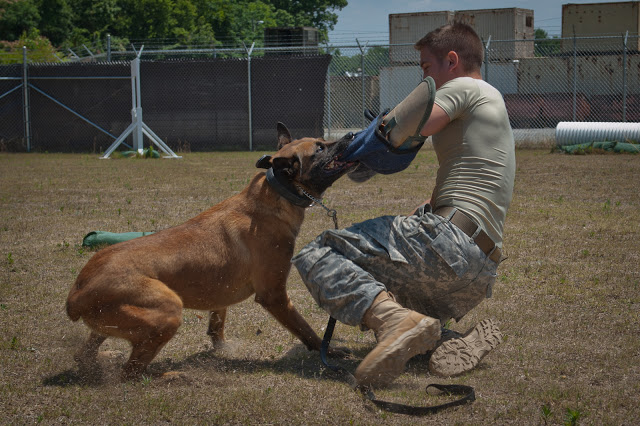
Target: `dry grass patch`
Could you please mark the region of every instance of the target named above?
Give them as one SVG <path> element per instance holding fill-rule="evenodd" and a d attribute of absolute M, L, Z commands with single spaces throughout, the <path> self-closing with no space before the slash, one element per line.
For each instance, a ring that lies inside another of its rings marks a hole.
<path fill-rule="evenodd" d="M 176 225 L 241 190 L 255 173 L 254 163 L 262 153 L 190 153 L 181 160 L 100 160 L 94 155 L 0 154 L 0 407 L 3 423 L 176 423 L 413 424 L 411 417 L 380 412 L 322 369 L 318 354 L 309 352 L 251 299 L 229 309 L 227 334 L 231 341 L 223 350 L 213 351 L 205 334 L 207 317 L 203 312 L 187 311 L 178 334 L 159 354 L 142 380 L 122 384 L 116 378 L 129 350 L 126 342 L 109 340 L 103 346 L 101 377 L 81 378 L 71 356 L 88 332 L 82 323 L 71 323 L 63 309 L 68 289 L 93 252 L 79 245 L 88 231 L 153 231 Z M 639 157 L 627 155 L 568 156 L 537 150 L 517 151 L 518 166 L 514 198 L 506 226 L 505 245 L 508 259 L 501 265 L 493 296 L 452 327 L 461 331 L 487 316 L 498 320 L 507 338 L 473 373 L 447 381 L 429 376 L 424 359 L 411 360 L 406 373 L 378 397 L 414 404 L 435 404 L 439 399 L 425 396 L 424 388 L 429 382 L 470 384 L 476 388 L 477 402 L 423 419 L 438 424 L 561 424 L 572 419 L 585 424 L 628 424 L 640 418 L 637 396 L 640 392 L 639 285 L 640 197 L 638 193 Z M 435 179 L 436 163 L 434 152 L 426 150 L 406 172 L 390 177 L 379 176 L 359 186 L 344 178 L 327 191 L 325 198 L 329 207 L 337 209 L 341 227 L 379 215 L 409 212 L 429 195 Z M 351 348 L 355 358 L 339 362 L 352 371 L 375 342 L 371 334 L 338 324 L 333 344 Z M 287 285 L 294 304 L 320 334 L 328 316 L 316 306 L 294 270 Z M 323 209 L 311 208 L 301 231 L 298 248 L 332 225 Z M 169 370 L 181 373 L 167 378 L 160 377 Z"/>

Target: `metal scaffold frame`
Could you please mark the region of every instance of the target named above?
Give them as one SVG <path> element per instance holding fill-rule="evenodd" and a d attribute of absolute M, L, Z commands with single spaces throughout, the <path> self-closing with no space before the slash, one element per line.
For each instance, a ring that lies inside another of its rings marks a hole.
<path fill-rule="evenodd" d="M 142 116 L 141 98 L 140 77 L 140 58 L 144 46 L 142 46 L 139 52 L 136 52 L 136 57 L 131 63 L 131 79 L 132 101 L 132 108 L 131 112 L 132 118 L 132 122 L 118 138 L 113 143 L 100 158 L 107 159 L 116 148 L 131 134 L 133 138 L 133 147 L 139 154 L 143 155 L 143 135 L 146 135 L 159 149 L 167 155 L 163 158 L 183 158 L 174 153 L 143 121 Z"/>

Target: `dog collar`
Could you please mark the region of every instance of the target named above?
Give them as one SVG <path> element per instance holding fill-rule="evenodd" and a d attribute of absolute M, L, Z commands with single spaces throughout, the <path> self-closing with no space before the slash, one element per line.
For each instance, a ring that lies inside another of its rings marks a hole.
<path fill-rule="evenodd" d="M 266 172 L 266 179 L 270 186 L 277 192 L 287 200 L 293 204 L 297 206 L 306 208 L 313 204 L 311 200 L 305 196 L 304 197 L 294 192 L 289 188 L 280 182 L 273 172 L 273 168 L 269 168 Z"/>

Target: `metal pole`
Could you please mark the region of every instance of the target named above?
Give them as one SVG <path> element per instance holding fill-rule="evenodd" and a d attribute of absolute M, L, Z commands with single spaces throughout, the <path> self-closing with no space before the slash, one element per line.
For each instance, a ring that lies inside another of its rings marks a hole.
<path fill-rule="evenodd" d="M 366 93 L 365 80 L 364 57 L 364 51 L 362 51 L 361 54 L 361 83 L 362 87 L 361 91 L 362 95 L 362 107 L 361 112 L 362 126 L 363 130 L 366 126 L 366 124 L 364 120 L 364 110 L 366 106 Z"/>
<path fill-rule="evenodd" d="M 249 49 L 247 49 L 243 41 L 243 45 L 247 54 L 248 78 L 248 110 L 249 132 L 249 151 L 253 151 L 253 146 L 252 135 L 253 131 L 252 127 L 252 95 L 251 72 L 251 54 L 255 45 L 254 41 Z"/>
<path fill-rule="evenodd" d="M 23 90 L 23 110 L 24 130 L 24 134 L 26 141 L 27 148 L 27 152 L 30 152 L 31 148 L 30 113 L 29 90 L 28 89 L 28 73 L 27 54 L 27 50 L 26 46 L 23 46 L 23 84 L 22 82 Z"/>
<path fill-rule="evenodd" d="M 485 47 L 485 81 L 489 83 L 489 60 L 490 62 L 489 55 L 489 49 L 491 41 L 491 36 L 490 34 L 487 43 Z"/>
<path fill-rule="evenodd" d="M 627 75 L 627 47 L 628 37 L 629 31 L 627 30 L 624 38 L 624 42 L 623 49 L 624 47 L 623 56 L 623 102 L 622 121 L 626 123 L 627 101 L 627 92 L 628 88 Z"/>
<path fill-rule="evenodd" d="M 573 108 L 572 121 L 576 122 L 577 110 L 577 40 L 575 32 L 575 24 L 572 30 L 574 30 L 573 45 Z"/>
<path fill-rule="evenodd" d="M 143 144 L 142 117 L 141 96 L 140 73 L 140 56 L 138 55 L 132 62 L 132 74 L 136 77 L 134 78 L 135 86 L 135 107 L 133 111 L 133 121 L 136 122 L 136 127 L 134 131 L 134 149 L 136 149 L 138 153 L 142 155 L 144 151 Z M 140 54 L 142 51 L 141 47 Z"/>
<path fill-rule="evenodd" d="M 362 129 L 367 127 L 365 122 L 364 111 L 366 107 L 366 101 L 365 96 L 366 98 L 365 85 L 365 75 L 364 56 L 366 47 L 368 43 L 367 41 L 363 47 L 360 43 L 358 39 L 355 39 L 361 52 L 361 92 L 362 110 L 361 112 L 362 116 L 361 120 L 362 125 Z"/>
<path fill-rule="evenodd" d="M 84 44 L 82 44 L 82 45 L 92 58 L 95 58 L 95 56 L 92 51 L 88 49 L 88 47 Z"/>
<path fill-rule="evenodd" d="M 110 34 L 107 34 L 107 62 L 111 62 L 111 38 Z"/>
<path fill-rule="evenodd" d="M 327 127 L 328 133 L 327 138 L 331 140 L 331 129 L 332 125 L 331 108 L 331 61 L 328 68 L 327 73 Z M 330 49 L 327 43 L 327 52 L 330 56 Z"/>
<path fill-rule="evenodd" d="M 69 48 L 68 49 L 68 50 L 73 56 L 76 60 L 80 60 L 80 58 L 78 56 L 74 51 Z"/>

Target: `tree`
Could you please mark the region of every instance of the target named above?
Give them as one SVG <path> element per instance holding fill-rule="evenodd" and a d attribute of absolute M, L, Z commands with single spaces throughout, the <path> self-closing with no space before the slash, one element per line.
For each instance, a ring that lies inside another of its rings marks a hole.
<path fill-rule="evenodd" d="M 293 18 L 293 26 L 311 26 L 317 28 L 320 33 L 322 42 L 327 39 L 329 30 L 333 29 L 337 21 L 338 17 L 334 10 L 340 10 L 348 5 L 347 0 L 299 0 L 295 1 L 287 0 L 266 0 L 264 1 L 272 5 L 277 9 L 287 11 Z"/>
<path fill-rule="evenodd" d="M 0 63 L 22 63 L 23 59 L 23 47 L 27 47 L 28 57 L 31 62 L 55 62 L 60 59 L 55 55 L 55 49 L 47 38 L 40 35 L 37 29 L 33 28 L 28 31 L 23 32 L 21 36 L 16 41 L 0 41 L 0 49 L 8 54 L 0 55 Z"/>
<path fill-rule="evenodd" d="M 548 33 L 543 29 L 537 28 L 534 33 L 535 45 L 534 51 L 536 57 L 544 56 L 548 56 L 552 55 L 561 51 L 561 40 L 556 36 L 549 38 Z"/>
<path fill-rule="evenodd" d="M 238 42 L 250 45 L 254 41 L 258 47 L 263 45 L 263 35 L 265 27 L 272 27 L 281 25 L 277 20 L 277 18 L 274 7 L 261 1 L 253 1 L 243 5 L 237 5 L 234 22 L 233 29 Z M 280 13 L 280 17 L 284 16 Z"/>
<path fill-rule="evenodd" d="M 40 22 L 41 18 L 37 5 L 31 0 L 12 1 L 8 0 L 0 0 L 0 40 L 14 41 L 21 37 L 25 33 L 37 28 Z"/>
<path fill-rule="evenodd" d="M 339 49 L 331 53 L 334 55 L 330 70 L 331 75 L 356 75 L 360 74 L 362 65 L 362 58 L 360 53 L 353 56 L 343 56 Z M 365 75 L 372 76 L 379 75 L 381 68 L 389 65 L 389 48 L 381 46 L 373 46 L 366 49 L 364 57 Z"/>
<path fill-rule="evenodd" d="M 172 30 L 173 36 L 179 39 L 183 43 L 187 42 L 191 39 L 191 34 L 195 32 L 197 28 L 196 23 L 198 18 L 196 9 L 190 0 L 176 0 L 173 10 L 173 14 L 175 21 L 175 26 Z"/>
<path fill-rule="evenodd" d="M 108 34 L 116 34 L 127 28 L 123 23 L 124 19 L 120 5 L 118 0 L 101 0 L 97 1 L 91 0 L 68 0 L 71 6 L 75 12 L 73 21 L 74 29 L 81 29 L 82 31 L 75 31 L 76 37 L 78 33 L 84 34 L 88 38 L 97 38 L 102 39 Z M 74 46 L 80 43 L 73 43 Z M 126 35 L 126 32 L 121 33 Z"/>
<path fill-rule="evenodd" d="M 208 24 L 211 28 L 216 39 L 219 43 L 226 44 L 233 39 L 234 32 L 232 28 L 235 14 L 234 11 L 234 4 L 226 0 L 191 0 L 196 8 L 199 21 Z"/>
<path fill-rule="evenodd" d="M 73 27 L 73 11 L 66 0 L 38 0 L 36 4 L 41 18 L 39 28 L 41 34 L 49 39 L 53 45 L 60 45 L 68 38 L 72 31 Z"/>
<path fill-rule="evenodd" d="M 37 29 L 57 47 L 66 48 L 93 43 L 93 50 L 100 50 L 108 33 L 123 40 L 134 39 L 167 39 L 161 44 L 200 45 L 224 45 L 232 47 L 242 46 L 242 42 L 255 42 L 259 46 L 263 44 L 264 27 L 311 26 L 320 30 L 321 41 L 326 40 L 327 32 L 338 22 L 335 11 L 347 6 L 347 0 L 237 0 L 233 2 L 226 0 L 0 0 L 0 39 L 15 41 L 26 31 Z"/>
<path fill-rule="evenodd" d="M 173 37 L 172 29 L 176 28 L 177 21 L 174 15 L 174 6 L 172 0 L 123 0 L 119 2 L 125 19 L 122 21 L 126 26 L 127 36 L 132 39 L 166 38 Z"/>

